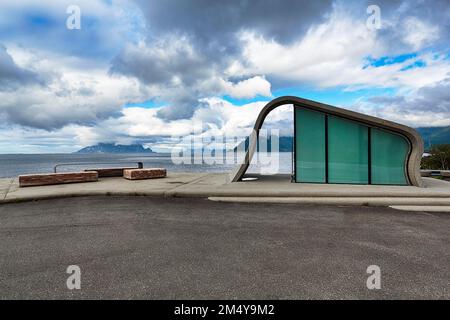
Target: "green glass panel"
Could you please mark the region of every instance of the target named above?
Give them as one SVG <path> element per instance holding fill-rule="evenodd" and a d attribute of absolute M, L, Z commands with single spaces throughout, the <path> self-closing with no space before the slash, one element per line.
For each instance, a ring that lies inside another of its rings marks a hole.
<path fill-rule="evenodd" d="M 328 121 L 328 165 L 329 183 L 368 184 L 368 127 L 348 120 L 333 116 L 329 116 Z"/>
<path fill-rule="evenodd" d="M 306 182 L 325 183 L 325 114 L 298 107 L 295 107 L 295 117 L 296 129 L 295 127 L 296 159 L 295 163 L 296 169 L 296 182 Z"/>
<path fill-rule="evenodd" d="M 396 134 L 377 129 L 371 129 L 371 166 L 372 184 L 383 184 L 406 185 L 407 181 L 405 175 L 405 168 L 406 158 L 409 151 L 409 144 L 404 138 Z"/>

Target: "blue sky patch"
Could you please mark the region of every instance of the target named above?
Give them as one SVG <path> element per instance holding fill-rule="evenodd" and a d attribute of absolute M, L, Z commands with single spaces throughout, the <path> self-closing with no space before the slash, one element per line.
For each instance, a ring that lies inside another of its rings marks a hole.
<path fill-rule="evenodd" d="M 426 67 L 426 63 L 425 62 L 421 60 L 418 60 L 413 63 L 407 66 L 403 67 L 400 71 L 404 71 L 416 68 L 422 68 Z"/>
<path fill-rule="evenodd" d="M 390 96 L 395 94 L 396 90 L 392 88 L 370 88 L 350 91 L 346 91 L 344 87 L 340 87 L 336 88 L 333 88 L 321 90 L 316 90 L 309 88 L 292 88 L 276 90 L 274 92 L 274 96 L 277 97 L 286 95 L 297 96 L 302 98 L 337 106 L 351 106 L 358 100 L 363 100 L 375 96 Z"/>
<path fill-rule="evenodd" d="M 417 53 L 407 53 L 409 54 L 405 54 L 394 56 L 385 56 L 378 58 L 374 58 L 370 56 L 366 57 L 365 63 L 363 69 L 364 69 L 370 66 L 375 67 L 382 67 L 382 66 L 395 64 L 402 63 L 406 61 L 417 57 Z"/>
<path fill-rule="evenodd" d="M 250 103 L 263 101 L 267 102 L 277 97 L 286 96 L 295 96 L 315 101 L 337 106 L 351 106 L 358 100 L 365 100 L 371 97 L 380 96 L 392 96 L 396 94 L 396 90 L 393 88 L 369 88 L 350 91 L 346 91 L 344 86 L 337 88 L 333 88 L 321 90 L 306 88 L 286 88 L 275 90 L 273 92 L 273 97 L 269 98 L 267 97 L 259 96 L 249 99 L 237 99 L 227 96 L 221 97 L 225 100 L 237 106 L 242 106 Z"/>
<path fill-rule="evenodd" d="M 249 98 L 241 99 L 234 98 L 227 95 L 226 95 L 221 98 L 228 102 L 232 103 L 234 105 L 238 106 L 242 106 L 250 103 L 262 101 L 268 101 L 272 98 L 268 97 L 266 97 L 259 95 L 253 98 Z"/>
<path fill-rule="evenodd" d="M 158 102 L 151 100 L 147 100 L 149 101 L 131 103 L 127 103 L 124 107 L 126 108 L 139 107 L 149 109 L 162 107 L 166 105 L 166 103 L 164 102 Z"/>
<path fill-rule="evenodd" d="M 55 25 L 56 21 L 47 16 L 43 15 L 35 14 L 31 14 L 24 18 L 25 19 L 30 27 L 51 27 Z"/>

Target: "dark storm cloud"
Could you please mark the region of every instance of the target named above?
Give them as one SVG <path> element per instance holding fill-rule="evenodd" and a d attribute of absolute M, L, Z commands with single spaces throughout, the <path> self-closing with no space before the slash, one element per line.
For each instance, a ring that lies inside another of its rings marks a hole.
<path fill-rule="evenodd" d="M 156 42 L 148 45 L 144 48 L 134 47 L 128 47 L 112 61 L 111 72 L 137 77 L 143 82 L 147 84 L 160 84 L 169 85 L 175 77 L 184 84 L 192 83 L 199 79 L 207 78 L 213 75 L 214 66 L 204 57 L 190 52 L 196 49 L 191 48 L 187 39 L 183 40 L 173 37 Z"/>
<path fill-rule="evenodd" d="M 43 129 L 49 131 L 59 129 L 71 124 L 90 126 L 94 126 L 100 121 L 111 118 L 117 118 L 124 115 L 119 111 L 123 106 L 118 102 L 114 103 L 101 99 L 98 101 L 86 102 L 82 100 L 96 95 L 91 93 L 76 95 L 65 95 L 66 101 L 46 90 L 42 88 L 45 92 L 41 97 L 38 93 L 35 97 L 32 91 L 18 92 L 16 96 L 10 101 L 0 101 L 0 120 L 9 123 L 31 128 Z"/>
<path fill-rule="evenodd" d="M 450 113 L 450 77 L 445 80 L 440 82 L 434 86 L 430 86 L 421 88 L 418 92 L 419 98 L 414 101 L 408 105 L 410 109 L 414 110 L 431 111 L 437 112 Z"/>
<path fill-rule="evenodd" d="M 311 24 L 319 22 L 332 8 L 332 1 L 327 0 L 305 1 L 291 0 L 287 1 L 267 0 L 240 0 L 218 1 L 203 0 L 185 1 L 174 0 L 158 1 L 151 1 L 137 0 L 138 5 L 143 9 L 149 29 L 152 34 L 163 32 L 186 32 L 193 35 L 207 47 L 212 46 L 224 47 L 226 49 L 233 47 L 233 42 L 228 43 L 223 40 L 230 40 L 234 33 L 241 30 L 252 30 L 260 34 L 283 43 L 295 39 L 306 31 Z"/>
<path fill-rule="evenodd" d="M 377 30 L 377 37 L 389 47 L 390 54 L 394 55 L 418 50 L 413 47 L 404 42 L 404 37 L 407 32 L 407 21 L 412 18 L 428 25 L 439 26 L 437 37 L 433 42 L 433 48 L 447 50 L 450 43 L 450 37 L 446 36 L 450 33 L 450 0 L 378 0 L 376 1 L 342 1 L 344 8 L 354 17 L 360 17 L 365 20 L 368 16 L 366 10 L 369 5 L 376 5 L 380 7 L 381 19 L 381 29 Z"/>
<path fill-rule="evenodd" d="M 170 99 L 170 103 L 172 107 L 168 107 L 160 109 L 157 113 L 157 115 L 160 119 L 171 121 L 169 120 L 187 119 L 191 118 L 196 110 L 205 106 L 205 104 L 200 102 L 196 99 L 194 95 L 189 94 L 184 96 L 177 95 L 172 99 Z"/>
<path fill-rule="evenodd" d="M 420 0 L 402 1 L 382 0 L 374 2 L 381 8 L 382 29 L 377 31 L 379 38 L 389 45 L 392 54 L 407 52 L 415 48 L 408 47 L 403 38 L 406 32 L 407 21 L 412 18 L 425 24 L 438 27 L 436 37 L 433 42 L 434 49 L 442 49 L 447 50 L 450 43 L 450 37 L 447 36 L 450 34 L 450 0 Z M 363 6 L 367 6 L 371 2 L 366 2 Z M 357 6 L 353 8 L 359 10 Z"/>
<path fill-rule="evenodd" d="M 368 99 L 368 101 L 375 104 L 379 104 L 383 105 L 388 104 L 394 104 L 398 105 L 404 103 L 405 103 L 405 98 L 400 96 L 390 97 L 392 96 L 376 96 Z"/>
<path fill-rule="evenodd" d="M 116 105 L 108 106 L 102 108 L 95 104 L 85 103 L 73 103 L 70 105 L 61 105 L 60 102 L 50 103 L 37 100 L 32 97 L 21 97 L 16 99 L 13 103 L 0 107 L 0 115 L 4 116 L 8 122 L 31 128 L 43 129 L 49 131 L 59 129 L 70 124 L 74 124 L 90 126 L 94 126 L 99 120 L 106 119 L 110 117 L 118 117 L 122 114 L 116 110 L 121 106 Z"/>
<path fill-rule="evenodd" d="M 381 11 L 382 27 L 377 33 L 378 37 L 388 45 L 393 54 L 412 50 L 402 41 L 405 34 L 405 23 L 408 18 L 415 18 L 419 21 L 431 25 L 437 25 L 441 36 L 433 43 L 447 49 L 450 42 L 450 37 L 446 36 L 450 34 L 450 0 L 379 0 L 375 1 L 367 0 L 359 1 L 337 0 L 333 1 L 269 0 L 241 0 L 219 1 L 201 0 L 185 1 L 173 0 L 159 1 L 135 0 L 143 12 L 146 19 L 149 37 L 157 37 L 167 33 L 174 33 L 187 34 L 194 40 L 195 46 L 207 56 L 210 62 L 216 63 L 229 55 L 234 55 L 240 53 L 240 44 L 235 37 L 236 33 L 243 30 L 249 30 L 268 39 L 273 39 L 281 44 L 285 44 L 302 38 L 308 29 L 322 22 L 327 18 L 334 8 L 338 7 L 354 19 L 365 23 L 368 17 L 367 9 L 369 5 L 378 5 Z"/>
<path fill-rule="evenodd" d="M 375 97 L 368 99 L 369 102 L 381 107 L 388 107 L 409 114 L 414 114 L 418 112 L 437 113 L 444 113 L 450 114 L 450 77 L 432 86 L 421 87 L 413 99 L 407 99 L 403 96 L 387 97 Z"/>
<path fill-rule="evenodd" d="M 238 0 L 220 1 L 200 0 L 186 1 L 172 0 L 160 1 L 134 0 L 143 12 L 148 29 L 148 38 L 157 37 L 169 33 L 188 34 L 198 49 L 208 56 L 211 62 L 218 62 L 225 56 L 240 53 L 240 45 L 235 36 L 237 32 L 244 30 L 253 31 L 257 34 L 284 44 L 301 39 L 309 28 L 322 22 L 327 18 L 334 8 L 339 7 L 349 15 L 364 23 L 368 16 L 367 9 L 369 5 L 378 5 L 381 11 L 382 29 L 377 31 L 380 37 L 386 39 L 390 45 L 399 49 L 405 49 L 401 39 L 405 31 L 403 23 L 406 18 L 415 17 L 425 23 L 434 24 L 438 23 L 443 35 L 450 34 L 450 0 L 435 0 L 431 1 L 413 0 L 344 1 L 340 0 L 330 1 L 326 0 L 318 1 L 281 0 Z M 448 43 L 450 38 L 443 36 L 440 40 L 444 43 Z"/>
<path fill-rule="evenodd" d="M 151 43 L 156 38 L 169 34 L 186 35 L 196 51 L 200 52 L 205 59 L 203 67 L 222 66 L 234 58 L 240 56 L 242 44 L 237 40 L 237 34 L 242 31 L 249 31 L 284 44 L 301 38 L 310 27 L 323 21 L 333 8 L 333 1 L 329 0 L 304 1 L 292 0 L 240 0 L 218 1 L 203 0 L 185 1 L 174 0 L 160 1 L 154 1 L 136 0 L 144 15 L 148 29 L 148 39 Z"/>
<path fill-rule="evenodd" d="M 37 74 L 31 71 L 22 68 L 16 65 L 12 58 L 8 53 L 3 45 L 0 45 L 0 91 L 5 91 L 17 89 L 18 87 L 31 84 L 42 83 Z"/>
<path fill-rule="evenodd" d="M 191 118 L 196 109 L 200 106 L 198 99 L 202 93 L 216 90 L 214 80 L 218 67 L 199 52 L 192 48 L 188 39 L 171 37 L 152 45 L 148 43 L 144 48 L 128 47 L 114 59 L 110 70 L 112 74 L 117 73 L 138 78 L 143 84 L 160 86 L 159 94 L 152 99 L 159 100 L 170 106 L 159 111 L 158 115 L 161 119 L 168 120 L 186 119 Z"/>
<path fill-rule="evenodd" d="M 241 31 L 251 31 L 282 43 L 290 42 L 301 37 L 312 24 L 319 23 L 332 9 L 332 1 L 327 0 L 319 1 L 211 1 L 206 0 L 188 1 L 136 1 L 145 16 L 148 32 L 146 42 L 146 49 L 126 47 L 112 62 L 111 72 L 136 77 L 145 84 L 164 86 L 166 93 L 160 98 L 170 105 L 159 112 L 158 116 L 165 120 L 174 120 L 192 117 L 193 113 L 201 106 L 197 99 L 215 93 L 217 89 L 217 77 L 233 81 L 240 80 L 238 76 L 230 79 L 223 72 L 232 60 L 240 60 L 241 45 L 236 36 Z"/>

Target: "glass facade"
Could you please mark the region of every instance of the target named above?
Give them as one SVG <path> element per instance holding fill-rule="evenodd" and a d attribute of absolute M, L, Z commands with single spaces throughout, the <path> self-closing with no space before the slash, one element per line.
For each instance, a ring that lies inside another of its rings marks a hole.
<path fill-rule="evenodd" d="M 405 165 L 410 147 L 406 139 L 399 135 L 383 130 L 369 127 L 363 124 L 340 117 L 319 112 L 296 106 L 294 110 L 295 124 L 295 182 L 324 183 L 374 184 L 404 185 L 408 184 L 405 172 Z"/>
<path fill-rule="evenodd" d="M 407 183 L 404 166 L 409 149 L 409 145 L 405 138 L 401 136 L 377 129 L 371 129 L 371 178 L 373 184 L 387 184 L 406 185 Z"/>
<path fill-rule="evenodd" d="M 301 108 L 295 112 L 296 134 L 296 167 L 297 177 L 302 179 L 298 182 L 326 183 L 325 152 L 325 114 Z"/>
<path fill-rule="evenodd" d="M 355 122 L 333 116 L 328 116 L 328 169 L 329 183 L 340 183 L 363 184 L 368 184 L 368 127 Z"/>

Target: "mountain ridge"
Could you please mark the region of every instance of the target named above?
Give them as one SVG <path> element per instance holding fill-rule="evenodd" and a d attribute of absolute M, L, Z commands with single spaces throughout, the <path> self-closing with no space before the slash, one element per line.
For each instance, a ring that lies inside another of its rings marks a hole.
<path fill-rule="evenodd" d="M 444 126 L 442 127 L 422 127 L 416 128 L 416 129 L 422 137 L 422 138 L 424 142 L 425 149 L 429 149 L 432 145 L 443 144 L 450 144 L 450 126 Z"/>
<path fill-rule="evenodd" d="M 111 143 L 99 143 L 92 146 L 85 147 L 75 152 L 76 153 L 92 154 L 97 153 L 155 153 L 149 148 L 145 148 L 140 144 L 123 145 Z"/>

